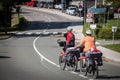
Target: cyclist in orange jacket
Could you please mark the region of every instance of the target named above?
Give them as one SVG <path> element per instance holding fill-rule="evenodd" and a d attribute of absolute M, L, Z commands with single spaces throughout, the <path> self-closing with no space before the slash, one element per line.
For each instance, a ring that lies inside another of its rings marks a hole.
<path fill-rule="evenodd" d="M 81 56 L 85 56 L 88 57 L 89 63 L 90 61 L 89 56 L 90 58 L 90 54 L 94 48 L 95 50 L 96 48 L 95 41 L 96 41 L 94 37 L 92 35 L 92 31 L 91 30 L 87 30 L 86 32 L 86 36 L 82 39 L 78 45 L 73 48 L 77 48 L 83 45 L 84 45 L 84 47 L 83 52 Z M 91 62 L 90 64 L 92 64 Z"/>

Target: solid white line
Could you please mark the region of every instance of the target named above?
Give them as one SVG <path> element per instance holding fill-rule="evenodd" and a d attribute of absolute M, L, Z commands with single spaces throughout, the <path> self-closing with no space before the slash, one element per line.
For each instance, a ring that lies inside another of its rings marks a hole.
<path fill-rule="evenodd" d="M 59 65 L 58 65 L 45 57 L 40 53 L 36 47 L 35 42 L 36 44 L 36 41 L 40 38 L 38 37 L 33 41 L 33 45 L 34 49 L 41 58 L 41 61 L 45 60 L 50 63 L 56 66 L 57 67 L 59 67 Z"/>

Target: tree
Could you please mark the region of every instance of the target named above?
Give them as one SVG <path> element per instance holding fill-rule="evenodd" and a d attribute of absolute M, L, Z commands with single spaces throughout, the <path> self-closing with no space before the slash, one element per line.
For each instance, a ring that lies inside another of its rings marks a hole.
<path fill-rule="evenodd" d="M 106 3 L 112 3 L 112 5 L 116 8 L 120 8 L 120 0 L 106 0 Z"/>
<path fill-rule="evenodd" d="M 0 26 L 4 27 L 5 33 L 6 35 L 7 33 L 7 27 L 11 27 L 11 20 L 12 12 L 12 8 L 13 6 L 21 4 L 23 2 L 29 1 L 27 0 L 0 0 Z"/>

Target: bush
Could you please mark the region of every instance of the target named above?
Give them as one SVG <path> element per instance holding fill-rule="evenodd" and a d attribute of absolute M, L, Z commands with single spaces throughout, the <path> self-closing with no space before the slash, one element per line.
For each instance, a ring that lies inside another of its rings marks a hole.
<path fill-rule="evenodd" d="M 27 25 L 28 25 L 28 21 L 23 17 L 21 17 L 20 20 L 18 27 L 19 30 L 23 30 L 26 29 Z"/>
<path fill-rule="evenodd" d="M 95 34 L 96 38 L 101 39 L 112 39 L 113 35 L 112 29 L 110 28 L 98 28 L 96 29 L 95 30 Z M 119 29 L 118 27 L 117 32 L 116 31 L 114 37 L 115 35 L 115 39 L 120 39 L 120 27 Z"/>

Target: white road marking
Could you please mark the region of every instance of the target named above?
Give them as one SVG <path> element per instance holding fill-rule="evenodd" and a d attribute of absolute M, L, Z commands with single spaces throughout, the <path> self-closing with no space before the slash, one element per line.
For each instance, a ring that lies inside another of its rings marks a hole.
<path fill-rule="evenodd" d="M 36 47 L 35 42 L 36 44 L 36 41 L 40 38 L 38 37 L 33 41 L 33 45 L 34 49 L 41 58 L 41 61 L 43 61 L 43 59 L 52 64 L 56 66 L 56 67 L 60 66 L 58 65 L 45 57 L 40 53 Z"/>

